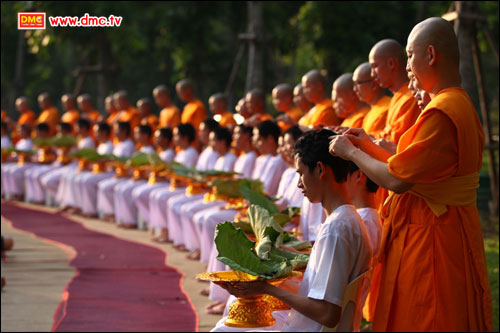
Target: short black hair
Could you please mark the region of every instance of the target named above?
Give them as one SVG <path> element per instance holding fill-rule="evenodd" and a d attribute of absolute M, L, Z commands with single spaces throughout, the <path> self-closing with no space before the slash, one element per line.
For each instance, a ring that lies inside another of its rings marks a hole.
<path fill-rule="evenodd" d="M 129 137 L 131 133 L 131 127 L 129 122 L 125 122 L 126 121 L 122 122 L 118 122 L 118 128 L 120 131 L 124 131 L 126 132 L 126 136 Z"/>
<path fill-rule="evenodd" d="M 98 125 L 98 127 L 97 131 L 99 132 L 103 132 L 108 136 L 110 136 L 111 132 L 111 128 L 108 123 L 104 122 L 100 122 Z"/>
<path fill-rule="evenodd" d="M 159 133 L 160 137 L 162 137 L 166 139 L 170 142 L 171 141 L 173 136 L 172 131 L 169 127 L 164 127 L 159 129 Z"/>
<path fill-rule="evenodd" d="M 152 134 L 152 128 L 148 125 L 140 125 L 139 128 L 139 133 L 141 134 L 145 134 L 149 137 L 147 138 L 151 138 Z"/>
<path fill-rule="evenodd" d="M 208 118 L 203 121 L 203 122 L 208 129 L 210 133 L 211 132 L 215 129 L 219 127 L 219 123 L 212 118 Z"/>
<path fill-rule="evenodd" d="M 249 126 L 242 124 L 236 126 L 239 127 L 242 133 L 247 134 L 249 134 L 251 137 L 253 132 L 253 127 L 251 126 Z"/>
<path fill-rule="evenodd" d="M 308 167 L 311 172 L 313 172 L 318 162 L 321 162 L 328 166 L 332 169 L 335 179 L 339 183 L 345 182 L 352 162 L 332 155 L 329 152 L 330 137 L 338 134 L 333 131 L 325 129 L 320 130 L 316 130 L 308 132 L 297 141 L 294 148 L 294 156 L 298 155 L 302 162 Z"/>
<path fill-rule="evenodd" d="M 366 185 L 366 189 L 371 193 L 376 193 L 379 187 L 379 186 L 370 179 L 367 177 Z M 351 163 L 348 173 L 349 175 L 353 173 L 358 170 L 359 170 L 359 168 L 355 163 Z"/>
<path fill-rule="evenodd" d="M 283 135 L 290 134 L 294 140 L 295 141 L 296 141 L 304 134 L 298 125 L 293 126 L 285 131 Z"/>
<path fill-rule="evenodd" d="M 182 137 L 187 137 L 187 138 L 190 143 L 194 141 L 196 132 L 195 129 L 192 124 L 188 123 L 182 123 L 184 124 L 179 124 L 177 127 L 179 135 Z"/>
<path fill-rule="evenodd" d="M 232 135 L 229 129 L 228 129 L 224 127 L 219 127 L 211 131 L 215 134 L 215 138 L 217 141 L 221 141 L 221 140 L 225 141 L 227 147 L 230 147 L 231 145 L 232 139 Z"/>
<path fill-rule="evenodd" d="M 48 123 L 43 122 L 36 125 L 36 130 L 39 132 L 43 132 L 47 133 L 50 132 L 50 127 Z"/>
<path fill-rule="evenodd" d="M 279 141 L 278 140 L 281 135 L 281 129 L 276 123 L 276 122 L 270 120 L 266 120 L 258 124 L 257 127 L 259 134 L 259 136 L 266 138 L 271 135 L 275 140 L 277 142 Z"/>
<path fill-rule="evenodd" d="M 71 133 L 73 131 L 73 127 L 71 123 L 63 122 L 62 122 L 59 124 L 62 132 L 66 132 Z"/>
<path fill-rule="evenodd" d="M 85 128 L 86 130 L 90 130 L 91 125 L 90 121 L 84 118 L 80 118 L 77 122 L 78 127 L 81 128 Z"/>

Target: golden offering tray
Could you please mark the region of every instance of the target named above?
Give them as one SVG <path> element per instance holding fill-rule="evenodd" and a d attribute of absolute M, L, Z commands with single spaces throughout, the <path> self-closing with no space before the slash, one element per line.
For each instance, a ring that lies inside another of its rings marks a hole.
<path fill-rule="evenodd" d="M 61 153 L 57 158 L 57 161 L 61 162 L 63 164 L 68 164 L 70 161 L 71 163 L 71 156 L 69 156 L 69 152 L 71 147 L 60 147 Z"/>
<path fill-rule="evenodd" d="M 1 163 L 5 163 L 7 160 L 9 155 L 10 154 L 2 149 L 1 154 Z"/>
<path fill-rule="evenodd" d="M 19 166 L 23 166 L 26 162 L 29 162 L 30 158 L 29 154 L 21 152 L 18 152 L 18 164 Z"/>
<path fill-rule="evenodd" d="M 271 326 L 275 324 L 275 320 L 272 315 L 272 311 L 276 311 L 288 305 L 269 295 L 258 295 L 251 297 L 238 297 L 237 301 L 230 305 L 228 315 L 224 325 L 231 327 L 246 328 L 253 328 Z M 269 280 L 265 280 L 255 276 L 239 271 L 222 271 L 220 272 L 208 272 L 197 274 L 196 278 L 202 280 L 214 282 L 241 282 L 264 281 L 276 286 L 288 279 L 302 277 L 302 272 L 293 271 L 285 277 Z"/>
<path fill-rule="evenodd" d="M 78 165 L 77 172 L 79 173 L 85 170 L 89 167 L 89 162 L 83 159 L 79 159 L 78 161 Z"/>
<path fill-rule="evenodd" d="M 135 181 L 143 179 L 147 179 L 146 172 L 148 169 L 149 168 L 142 166 L 144 167 L 134 167 L 133 170 L 133 174 L 132 179 Z"/>
<path fill-rule="evenodd" d="M 55 157 L 51 147 L 41 147 L 41 153 L 38 157 L 38 162 L 43 164 L 47 164 L 52 163 L 55 159 Z"/>
<path fill-rule="evenodd" d="M 92 164 L 92 172 L 93 174 L 97 174 L 105 172 L 106 166 L 106 162 L 104 161 L 97 161 Z"/>

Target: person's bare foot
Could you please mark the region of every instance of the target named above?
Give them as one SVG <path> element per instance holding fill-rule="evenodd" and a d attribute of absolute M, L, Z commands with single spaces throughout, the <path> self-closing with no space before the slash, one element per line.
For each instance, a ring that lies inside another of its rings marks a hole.
<path fill-rule="evenodd" d="M 87 213 L 83 213 L 82 211 L 81 215 L 82 217 L 94 219 L 98 217 L 98 215 L 97 214 Z"/>
<path fill-rule="evenodd" d="M 182 244 L 174 246 L 177 250 L 185 252 L 186 251 L 188 251 L 185 246 L 184 244 Z"/>
<path fill-rule="evenodd" d="M 128 224 L 120 223 L 118 225 L 119 228 L 128 229 L 136 229 L 137 227 L 137 225 L 132 224 Z"/>
<path fill-rule="evenodd" d="M 200 291 L 200 294 L 204 296 L 208 297 L 210 292 L 210 288 L 209 286 L 205 288 Z M 216 304 L 217 303 L 213 303 L 211 304 L 212 306 Z"/>
<path fill-rule="evenodd" d="M 200 258 L 200 250 L 197 250 L 193 251 L 186 256 L 188 259 L 193 260 L 199 260 Z"/>
<path fill-rule="evenodd" d="M 161 237 L 163 236 L 157 236 L 159 237 L 155 237 L 152 239 L 154 242 L 163 243 L 172 243 L 172 241 L 171 241 L 167 238 Z"/>
<path fill-rule="evenodd" d="M 221 315 L 225 312 L 224 311 L 226 304 L 225 302 L 218 302 L 214 304 L 207 306 L 206 311 L 209 314 L 217 315 Z"/>
<path fill-rule="evenodd" d="M 3 238 L 3 245 L 2 252 L 4 251 L 8 251 L 12 249 L 14 245 L 14 243 L 13 239 L 4 237 L 6 238 Z"/>

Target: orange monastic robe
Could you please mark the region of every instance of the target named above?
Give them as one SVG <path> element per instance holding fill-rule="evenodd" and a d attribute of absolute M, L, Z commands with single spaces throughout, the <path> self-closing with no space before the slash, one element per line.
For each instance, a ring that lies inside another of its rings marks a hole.
<path fill-rule="evenodd" d="M 414 184 L 412 189 L 402 194 L 393 194 L 385 203 L 382 214 L 385 219 L 381 243 L 382 275 L 372 331 L 492 331 L 492 301 L 485 258 L 483 238 L 476 202 L 476 193 L 481 165 L 484 140 L 483 130 L 472 103 L 463 89 L 454 87 L 442 90 L 430 102 L 414 124 L 400 139 L 396 154 L 388 159 L 389 173 L 403 181 Z"/>
<path fill-rule="evenodd" d="M 116 119 L 117 117 L 120 113 L 116 111 L 108 115 L 108 117 L 106 119 L 106 123 L 111 126 L 116 122 Z"/>
<path fill-rule="evenodd" d="M 150 114 L 145 117 L 146 118 L 141 119 L 141 125 L 149 125 L 154 133 L 158 127 L 158 118 L 157 116 L 153 114 Z"/>
<path fill-rule="evenodd" d="M 394 95 L 391 100 L 389 105 L 385 129 L 380 133 L 380 137 L 391 141 L 397 144 L 401 136 L 405 132 L 414 124 L 420 113 L 420 111 L 417 102 L 412 93 L 408 88 L 407 84 L 405 82 Z"/>
<path fill-rule="evenodd" d="M 36 121 L 36 117 L 35 113 L 31 110 L 25 111 L 27 112 L 22 113 L 17 122 L 18 125 L 28 124 L 32 126 L 34 125 Z"/>
<path fill-rule="evenodd" d="M 291 118 L 298 122 L 304 115 L 304 113 L 300 108 L 296 107 L 292 107 L 292 108 L 284 112 L 284 113 L 288 114 Z M 287 124 L 281 121 L 278 121 L 278 124 L 284 133 L 286 131 L 293 126 L 289 125 L 291 124 Z"/>
<path fill-rule="evenodd" d="M 234 119 L 234 115 L 233 113 L 229 111 L 226 111 L 219 115 L 220 116 L 220 120 L 218 121 L 219 125 L 223 127 L 227 127 L 232 125 L 236 125 L 236 121 Z M 215 115 L 214 118 L 215 120 Z"/>
<path fill-rule="evenodd" d="M 377 137 L 384 128 L 385 127 L 388 109 L 391 99 L 389 96 L 383 96 L 371 107 L 369 112 L 365 116 L 363 120 L 362 128 L 369 134 Z"/>
<path fill-rule="evenodd" d="M 159 127 L 161 128 L 168 127 L 173 130 L 176 127 L 180 124 L 180 112 L 177 106 L 173 105 L 171 105 L 161 110 L 159 120 Z"/>
<path fill-rule="evenodd" d="M 49 124 L 51 128 L 51 134 L 55 134 L 56 130 L 56 127 L 59 122 L 59 112 L 56 107 L 52 106 L 48 108 L 42 111 L 42 112 L 39 116 L 36 122 L 36 124 L 43 123 L 45 123 L 44 122 Z"/>
<path fill-rule="evenodd" d="M 6 119 L 7 115 L 5 111 L 3 110 L 1 110 L 1 120 L 3 123 L 4 119 Z"/>
<path fill-rule="evenodd" d="M 78 121 L 80 117 L 80 115 L 78 111 L 74 109 L 70 110 L 69 110 L 63 114 L 61 118 L 61 122 L 68 123 L 69 123 L 74 127 Z"/>
<path fill-rule="evenodd" d="M 131 127 L 132 132 L 133 131 L 135 127 L 139 125 L 140 123 L 140 116 L 138 112 L 133 106 L 128 106 L 130 107 L 126 110 L 121 111 L 118 120 L 120 122 L 129 122 Z"/>
<path fill-rule="evenodd" d="M 96 110 L 93 110 L 85 114 L 82 114 L 82 117 L 84 117 L 90 120 L 91 122 L 96 123 L 100 117 L 100 113 Z"/>
<path fill-rule="evenodd" d="M 357 128 L 361 128 L 362 126 L 365 115 L 370 111 L 370 107 L 362 107 L 362 108 L 355 112 L 351 114 L 342 121 L 341 125 L 342 127 Z"/>
<path fill-rule="evenodd" d="M 333 107 L 333 101 L 327 98 L 318 103 L 313 107 L 299 120 L 299 125 L 304 126 L 314 127 L 318 125 L 327 126 L 333 126 L 340 125 L 340 119 L 337 117 Z"/>
<path fill-rule="evenodd" d="M 194 100 L 185 105 L 181 117 L 181 123 L 191 123 L 197 131 L 200 123 L 206 119 L 207 115 L 205 107 L 200 100 Z"/>

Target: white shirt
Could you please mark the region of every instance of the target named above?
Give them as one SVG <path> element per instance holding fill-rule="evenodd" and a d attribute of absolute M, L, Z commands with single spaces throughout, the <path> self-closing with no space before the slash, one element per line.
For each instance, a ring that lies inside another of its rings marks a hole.
<path fill-rule="evenodd" d="M 296 173 L 296 169 L 292 167 L 288 167 L 283 173 L 280 180 L 276 196 L 278 198 L 282 198 L 289 187 L 293 186 L 292 181 Z"/>
<path fill-rule="evenodd" d="M 253 179 L 260 179 L 261 175 L 262 175 L 263 171 L 272 157 L 272 155 L 268 154 L 267 155 L 263 155 L 259 156 L 256 158 L 254 166 L 251 177 Z"/>
<path fill-rule="evenodd" d="M 289 165 L 282 159 L 280 155 L 276 155 L 271 157 L 262 172 L 259 178 L 264 184 L 265 189 L 268 195 L 275 196 L 277 192 L 279 183 L 282 175 L 285 170 Z"/>
<path fill-rule="evenodd" d="M 159 153 L 159 155 L 160 159 L 167 163 L 171 162 L 174 158 L 175 157 L 175 153 L 173 149 L 169 148 Z"/>
<path fill-rule="evenodd" d="M 95 143 L 92 137 L 88 136 L 79 140 L 77 145 L 78 149 L 93 148 L 95 148 Z"/>
<path fill-rule="evenodd" d="M 300 220 L 301 227 L 303 240 L 307 240 L 311 242 L 315 241 L 320 229 L 322 221 L 326 220 L 326 214 L 321 204 L 322 203 L 311 203 L 307 197 L 304 197 L 302 201 Z"/>
<path fill-rule="evenodd" d="M 4 136 L 2 137 L 1 138 L 1 148 L 4 149 L 10 148 L 12 146 L 12 142 L 10 138 L 8 136 Z"/>
<path fill-rule="evenodd" d="M 98 145 L 97 149 L 97 153 L 101 155 L 112 154 L 113 150 L 113 145 L 112 141 L 108 140 L 107 142 L 102 143 Z"/>
<path fill-rule="evenodd" d="M 359 215 L 352 205 L 344 205 L 337 208 L 326 220 L 321 226 L 317 239 L 313 247 L 310 257 L 298 294 L 302 296 L 325 301 L 342 306 L 344 291 L 348 284 L 360 275 L 370 269 L 372 255 L 368 235 Z M 282 331 L 313 331 L 318 332 L 322 330 L 322 325 L 292 309 Z"/>
<path fill-rule="evenodd" d="M 293 171 L 292 176 L 289 180 L 287 180 L 286 186 L 283 193 L 283 197 L 277 201 L 277 205 L 279 206 L 283 205 L 291 207 L 301 207 L 304 197 L 302 190 L 297 187 L 300 176 L 296 171 L 295 168 L 289 168 L 283 174 L 282 179 L 280 182 L 280 187 L 281 188 L 285 175 L 288 171 L 290 169 Z M 278 197 L 279 195 L 280 188 L 278 192 Z"/>
<path fill-rule="evenodd" d="M 356 210 L 363 221 L 369 237 L 371 245 L 373 257 L 377 256 L 379 249 L 381 240 L 382 230 L 382 224 L 380 216 L 377 210 L 372 208 L 361 208 Z"/>
<path fill-rule="evenodd" d="M 215 164 L 214 169 L 219 171 L 232 172 L 237 158 L 236 157 L 232 152 L 228 151 L 224 156 L 220 156 L 217 160 Z"/>
<path fill-rule="evenodd" d="M 29 138 L 25 138 L 27 139 L 22 139 L 17 142 L 15 146 L 16 149 L 19 150 L 25 151 L 33 149 L 33 143 L 31 139 Z"/>
<path fill-rule="evenodd" d="M 195 166 L 196 162 L 198 159 L 198 152 L 191 146 L 190 145 L 187 149 L 179 151 L 176 155 L 174 159 L 174 161 L 182 164 L 187 167 L 191 167 Z"/>
<path fill-rule="evenodd" d="M 143 153 L 150 154 L 155 152 L 155 150 L 153 146 L 149 145 L 147 146 L 145 146 L 141 147 L 139 151 Z"/>
<path fill-rule="evenodd" d="M 219 154 L 213 150 L 210 146 L 207 146 L 201 153 L 196 164 L 196 169 L 199 170 L 213 170 L 217 161 L 218 157 L 219 159 Z"/>
<path fill-rule="evenodd" d="M 251 178 L 254 167 L 255 161 L 257 157 L 255 151 L 251 151 L 247 153 L 242 152 L 238 158 L 235 163 L 234 170 L 235 172 L 240 173 L 242 178 Z"/>
<path fill-rule="evenodd" d="M 131 139 L 126 139 L 125 141 L 119 142 L 116 144 L 113 150 L 113 155 L 117 156 L 118 157 L 131 157 L 135 151 L 136 150 L 135 145 Z"/>

